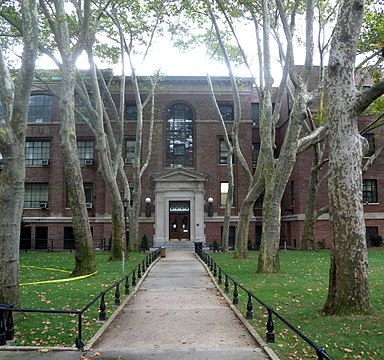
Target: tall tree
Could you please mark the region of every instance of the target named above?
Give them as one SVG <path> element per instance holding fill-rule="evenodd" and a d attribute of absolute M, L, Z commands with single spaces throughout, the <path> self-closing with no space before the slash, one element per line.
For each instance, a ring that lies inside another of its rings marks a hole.
<path fill-rule="evenodd" d="M 38 47 L 38 25 L 36 0 L 25 0 L 14 4 L 15 8 L 6 8 L 5 4 L 0 5 L 0 16 L 7 19 L 9 18 L 7 11 L 12 10 L 13 16 L 17 14 L 21 6 L 21 17 L 16 17 L 15 21 L 20 25 L 22 38 L 23 50 L 21 57 L 21 66 L 17 73 L 17 77 L 13 79 L 4 55 L 3 38 L 0 42 L 0 97 L 3 112 L 3 117 L 0 122 L 0 151 L 2 155 L 4 164 L 0 176 L 0 303 L 10 303 L 16 305 L 20 305 L 19 286 L 19 248 L 20 230 L 24 200 L 25 160 L 25 140 L 29 100 L 33 82 L 35 65 Z"/>
<path fill-rule="evenodd" d="M 72 274 L 76 275 L 93 273 L 96 269 L 96 263 L 93 245 L 93 240 L 89 223 L 81 169 L 77 151 L 77 143 L 75 121 L 75 114 L 74 93 L 76 82 L 76 61 L 84 49 L 88 36 L 91 17 L 91 1 L 87 0 L 77 2 L 73 1 L 74 13 L 68 15 L 65 6 L 65 0 L 56 0 L 52 1 L 40 0 L 40 6 L 54 38 L 51 49 L 41 47 L 50 57 L 54 58 L 60 69 L 62 77 L 61 84 L 60 103 L 59 107 L 61 116 L 60 127 L 60 137 L 65 173 L 68 186 L 69 200 L 72 216 L 72 223 L 76 247 L 75 256 L 75 267 Z M 55 58 L 54 49 L 58 49 L 61 60 Z"/>
<path fill-rule="evenodd" d="M 323 310 L 328 314 L 355 313 L 363 313 L 371 309 L 368 284 L 368 257 L 366 244 L 363 205 L 361 200 L 362 188 L 362 174 L 361 163 L 363 155 L 363 141 L 358 129 L 358 115 L 363 110 L 373 101 L 384 93 L 384 83 L 383 78 L 366 92 L 358 91 L 355 85 L 355 65 L 357 50 L 364 10 L 364 2 L 357 0 L 343 0 L 340 5 L 337 22 L 332 41 L 329 62 L 329 118 L 330 122 L 329 145 L 330 149 L 328 190 L 332 239 L 333 244 L 332 251 L 328 297 Z"/>
<path fill-rule="evenodd" d="M 90 98 L 85 82 L 77 87 L 77 91 L 88 110 L 89 118 L 83 117 L 95 135 L 101 171 L 110 195 L 111 205 L 112 230 L 111 239 L 111 256 L 113 260 L 121 259 L 126 246 L 124 233 L 124 210 L 123 205 L 127 206 L 127 211 L 129 215 L 129 250 L 137 250 L 139 243 L 139 219 L 142 201 L 141 178 L 151 159 L 154 116 L 154 93 L 159 73 L 152 78 L 138 80 L 134 63 L 134 55 L 138 55 L 142 51 L 144 58 L 152 44 L 153 38 L 159 27 L 164 11 L 163 5 L 155 6 L 132 1 L 128 3 L 121 2 L 106 10 L 108 17 L 103 19 L 102 27 L 109 26 L 105 33 L 119 46 L 110 47 L 109 51 L 113 50 L 120 53 L 120 61 L 122 72 L 120 77 L 119 100 L 119 108 L 113 99 L 111 89 L 103 77 L 102 72 L 97 72 L 94 58 L 95 54 L 100 54 L 100 43 L 96 41 L 98 33 L 96 27 L 87 45 L 86 50 L 91 68 L 89 73 L 91 81 L 87 83 L 92 89 Z M 125 128 L 125 110 L 126 84 L 132 86 L 137 112 L 135 146 L 135 152 L 132 165 L 133 169 L 132 181 L 130 183 L 124 170 L 122 154 Z M 144 114 L 144 107 L 151 105 L 148 136 L 148 143 L 146 156 L 142 158 L 144 135 Z M 125 61 L 127 57 L 131 74 L 131 81 L 127 82 L 125 76 Z M 124 190 L 121 195 L 118 180 L 121 180 Z M 110 56 L 103 48 L 101 56 Z M 142 91 L 149 93 L 142 101 Z M 133 194 L 131 202 L 131 185 L 133 185 Z M 110 111 L 105 111 L 107 105 Z M 111 120 L 116 122 L 113 126 Z M 111 119 L 109 112 L 113 114 Z"/>

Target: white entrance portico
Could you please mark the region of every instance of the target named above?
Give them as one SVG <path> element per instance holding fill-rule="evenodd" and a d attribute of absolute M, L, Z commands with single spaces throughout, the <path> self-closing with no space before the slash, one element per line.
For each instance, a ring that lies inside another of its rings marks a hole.
<path fill-rule="evenodd" d="M 190 241 L 205 242 L 204 225 L 204 188 L 207 177 L 192 170 L 181 168 L 176 168 L 152 176 L 155 186 L 155 197 L 154 201 L 155 209 L 155 224 L 154 247 L 158 247 L 166 245 L 169 241 Z"/>

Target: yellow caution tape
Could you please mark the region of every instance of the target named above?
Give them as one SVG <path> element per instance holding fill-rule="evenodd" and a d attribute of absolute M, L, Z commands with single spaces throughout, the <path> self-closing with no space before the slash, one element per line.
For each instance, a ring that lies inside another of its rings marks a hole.
<path fill-rule="evenodd" d="M 94 273 L 71 278 L 60 279 L 52 280 L 48 280 L 44 281 L 34 282 L 19 284 L 19 286 L 24 286 L 40 284 L 53 283 L 68 282 L 70 281 L 81 280 L 97 274 L 97 272 L 94 272 Z"/>
<path fill-rule="evenodd" d="M 71 271 L 59 269 L 43 267 L 35 266 L 30 266 L 26 265 L 28 266 L 19 266 L 22 268 L 30 268 L 42 270 L 53 271 L 59 272 L 70 273 Z"/>

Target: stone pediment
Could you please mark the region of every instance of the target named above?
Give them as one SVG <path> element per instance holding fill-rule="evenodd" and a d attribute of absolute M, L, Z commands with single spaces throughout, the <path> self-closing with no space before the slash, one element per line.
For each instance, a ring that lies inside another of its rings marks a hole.
<path fill-rule="evenodd" d="M 152 178 L 155 183 L 159 183 L 163 182 L 170 183 L 175 183 L 198 182 L 204 182 L 207 180 L 207 176 L 201 173 L 196 172 L 196 171 L 183 168 L 174 168 L 176 169 L 171 169 L 163 172 L 152 175 Z"/>

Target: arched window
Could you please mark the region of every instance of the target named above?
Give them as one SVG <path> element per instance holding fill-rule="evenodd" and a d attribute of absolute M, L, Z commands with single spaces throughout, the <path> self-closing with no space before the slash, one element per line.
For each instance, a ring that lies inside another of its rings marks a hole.
<path fill-rule="evenodd" d="M 177 103 L 169 107 L 167 111 L 166 138 L 166 166 L 171 168 L 178 167 L 193 167 L 193 125 L 194 121 L 193 111 L 191 107 L 183 103 Z"/>
<path fill-rule="evenodd" d="M 52 120 L 52 96 L 47 94 L 32 94 L 30 97 L 28 117 L 28 122 L 32 123 L 36 123 L 51 122 Z"/>

